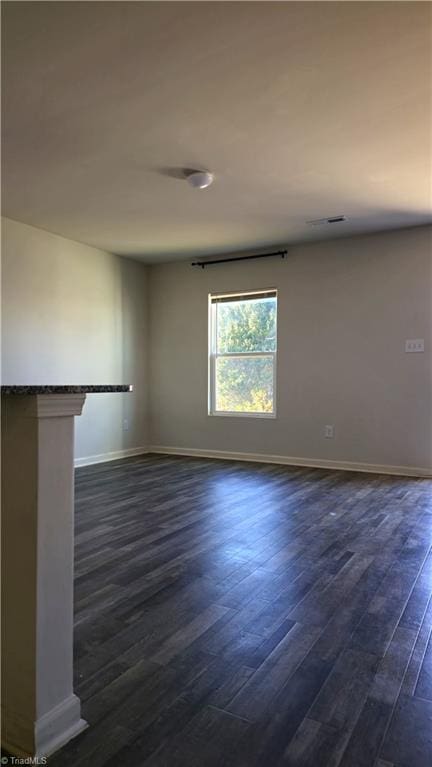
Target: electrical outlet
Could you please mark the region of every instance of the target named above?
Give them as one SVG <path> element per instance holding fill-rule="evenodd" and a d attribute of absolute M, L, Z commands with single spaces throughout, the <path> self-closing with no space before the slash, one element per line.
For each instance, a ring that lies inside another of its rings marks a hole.
<path fill-rule="evenodd" d="M 324 434 L 325 438 L 334 438 L 334 425 L 326 425 L 324 430 Z"/>
<path fill-rule="evenodd" d="M 424 339 L 409 339 L 411 340 L 406 340 L 405 345 L 405 352 L 410 353 L 420 352 L 424 352 Z"/>
<path fill-rule="evenodd" d="M 129 429 L 129 424 L 128 419 L 124 419 L 123 422 L 123 429 L 124 431 L 128 431 Z"/>

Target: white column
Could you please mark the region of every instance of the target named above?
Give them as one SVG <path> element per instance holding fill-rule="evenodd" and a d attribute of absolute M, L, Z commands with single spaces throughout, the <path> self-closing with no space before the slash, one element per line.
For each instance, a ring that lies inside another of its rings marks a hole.
<path fill-rule="evenodd" d="M 46 756 L 63 745 L 87 726 L 80 714 L 80 702 L 73 692 L 73 553 L 74 479 L 73 474 L 74 416 L 80 415 L 86 394 L 44 394 L 29 396 L 5 395 L 2 399 L 2 742 L 7 750 L 18 756 Z"/>

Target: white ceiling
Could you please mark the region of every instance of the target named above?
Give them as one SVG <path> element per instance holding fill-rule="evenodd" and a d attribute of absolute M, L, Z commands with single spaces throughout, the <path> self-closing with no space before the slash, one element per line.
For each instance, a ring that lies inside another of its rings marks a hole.
<path fill-rule="evenodd" d="M 119 254 L 138 256 L 150 262 L 389 229 L 431 222 L 431 3 L 410 2 L 3 2 L 3 212 L 7 216 Z M 212 187 L 201 192 L 192 190 L 180 176 L 182 167 L 211 169 L 217 177 Z M 312 228 L 305 221 L 340 214 L 348 215 L 349 222 Z"/>

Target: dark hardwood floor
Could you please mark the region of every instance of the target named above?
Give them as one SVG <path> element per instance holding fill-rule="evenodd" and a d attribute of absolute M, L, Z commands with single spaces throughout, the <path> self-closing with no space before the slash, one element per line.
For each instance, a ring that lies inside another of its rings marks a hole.
<path fill-rule="evenodd" d="M 50 767 L 73 765 L 175 767 L 432 767 L 432 482 L 426 480 L 164 456 L 145 456 L 78 470 L 76 481 L 76 684 L 90 728 L 48 760 Z"/>

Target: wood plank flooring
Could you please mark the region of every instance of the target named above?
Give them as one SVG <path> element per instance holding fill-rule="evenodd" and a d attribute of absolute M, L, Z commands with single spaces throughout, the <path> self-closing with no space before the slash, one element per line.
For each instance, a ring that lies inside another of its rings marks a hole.
<path fill-rule="evenodd" d="M 76 480 L 76 625 L 75 629 L 76 687 L 89 728 L 49 760 L 50 767 L 120 767 L 338 767 L 432 767 L 432 481 L 426 480 L 211 460 L 150 455 L 78 470 Z"/>

